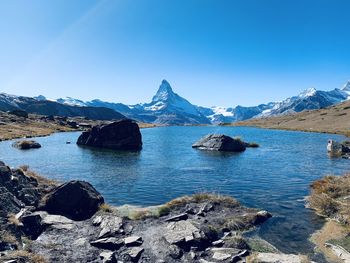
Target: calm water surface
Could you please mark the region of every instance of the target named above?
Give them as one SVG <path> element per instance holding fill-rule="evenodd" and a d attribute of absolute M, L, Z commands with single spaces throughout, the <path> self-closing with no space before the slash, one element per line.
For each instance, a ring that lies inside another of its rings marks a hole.
<path fill-rule="evenodd" d="M 102 193 L 108 203 L 119 205 L 126 203 L 145 206 L 160 204 L 185 194 L 190 194 L 202 191 L 212 191 L 234 196 L 245 205 L 265 209 L 275 216 L 258 230 L 258 234 L 285 252 L 299 253 L 309 253 L 313 247 L 307 240 L 310 234 L 322 226 L 323 221 L 309 210 L 305 209 L 303 199 L 308 194 L 310 182 L 327 174 L 339 175 L 350 169 L 350 160 L 328 158 L 326 151 L 327 139 L 343 140 L 344 136 L 238 127 L 163 127 L 142 130 L 144 147 L 140 153 L 126 153 L 78 147 L 75 143 L 80 133 L 63 133 L 36 139 L 43 147 L 37 150 L 21 151 L 10 146 L 12 142 L 10 141 L 0 143 L 0 159 L 13 167 L 25 164 L 45 176 L 63 181 L 74 179 L 81 179 L 89 181 Z M 250 149 L 238 154 L 222 154 L 193 150 L 190 145 L 203 136 L 214 132 L 235 136 L 239 136 L 245 140 L 259 143 L 261 147 L 256 149 Z M 73 144 L 65 144 L 69 140 Z"/>

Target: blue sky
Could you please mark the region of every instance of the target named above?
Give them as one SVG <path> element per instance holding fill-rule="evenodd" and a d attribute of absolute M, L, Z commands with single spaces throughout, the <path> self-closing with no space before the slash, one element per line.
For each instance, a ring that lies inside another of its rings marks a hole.
<path fill-rule="evenodd" d="M 131 1 L 107 0 L 0 0 L 0 91 L 12 94 L 34 96 L 40 94 L 53 98 L 68 96 L 85 99 L 99 98 L 104 100 L 131 104 L 149 101 L 157 89 L 162 79 L 167 79 L 175 91 L 195 104 L 206 106 L 218 105 L 223 106 L 250 105 L 279 100 L 298 93 L 309 87 L 327 90 L 342 86 L 350 77 L 350 1 L 346 0 L 150 0 Z"/>

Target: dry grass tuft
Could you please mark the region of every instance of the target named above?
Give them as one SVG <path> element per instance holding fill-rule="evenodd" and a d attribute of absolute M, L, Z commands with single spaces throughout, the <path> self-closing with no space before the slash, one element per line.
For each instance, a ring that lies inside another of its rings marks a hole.
<path fill-rule="evenodd" d="M 190 203 L 198 203 L 205 202 L 209 201 L 215 204 L 220 204 L 225 205 L 231 207 L 237 207 L 240 205 L 238 201 L 230 196 L 226 196 L 218 194 L 210 193 L 202 192 L 204 193 L 198 193 L 190 196 L 186 196 L 174 199 L 165 204 L 169 209 L 178 208 Z"/>
<path fill-rule="evenodd" d="M 345 224 L 350 225 L 350 174 L 346 174 L 342 176 L 327 176 L 323 178 L 312 183 L 311 188 L 311 194 L 308 200 L 310 207 L 314 209 L 319 213 L 327 217 L 336 219 L 340 222 Z"/>
<path fill-rule="evenodd" d="M 128 216 L 129 219 L 134 220 L 143 220 L 147 218 L 155 216 L 147 209 L 139 209 L 131 211 L 129 215 Z"/>
<path fill-rule="evenodd" d="M 27 165 L 23 165 L 19 167 L 24 174 L 29 177 L 35 178 L 38 182 L 40 184 L 41 184 L 49 186 L 54 186 L 54 187 L 59 185 L 60 184 L 56 181 L 55 180 L 46 178 L 42 176 L 31 170 L 30 171 L 30 167 Z"/>
<path fill-rule="evenodd" d="M 249 143 L 246 143 L 246 147 L 251 148 L 257 148 L 261 146 L 257 143 L 253 142 Z"/>
<path fill-rule="evenodd" d="M 48 261 L 42 256 L 28 251 L 22 250 L 17 250 L 10 252 L 7 256 L 8 258 L 12 258 L 12 259 L 16 258 L 20 258 L 24 259 L 25 262 L 32 263 L 47 263 Z"/>
<path fill-rule="evenodd" d="M 19 226 L 23 225 L 22 224 L 18 218 L 17 218 L 15 214 L 11 213 L 9 213 L 8 216 L 8 223 L 12 225 Z"/>
<path fill-rule="evenodd" d="M 99 210 L 107 213 L 112 213 L 114 211 L 113 207 L 106 203 L 104 203 L 99 206 Z"/>
<path fill-rule="evenodd" d="M 244 230 L 250 228 L 253 224 L 254 217 L 252 216 L 250 216 L 246 215 L 248 216 L 236 217 L 230 217 L 225 219 L 225 227 L 231 230 L 232 231 L 239 231 Z"/>
<path fill-rule="evenodd" d="M 16 237 L 12 234 L 6 231 L 1 231 L 0 234 L 0 241 L 9 243 L 13 244 L 17 244 L 18 243 Z"/>
<path fill-rule="evenodd" d="M 165 216 L 169 214 L 171 210 L 167 205 L 164 205 L 160 207 L 159 208 L 157 212 L 158 217 L 160 217 Z"/>

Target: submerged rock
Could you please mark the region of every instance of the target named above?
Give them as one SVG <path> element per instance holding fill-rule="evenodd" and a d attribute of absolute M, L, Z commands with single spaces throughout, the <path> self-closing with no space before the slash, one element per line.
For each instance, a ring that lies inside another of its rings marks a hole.
<path fill-rule="evenodd" d="M 87 219 L 91 217 L 95 214 L 98 209 L 100 205 L 104 203 L 104 200 L 100 193 L 90 184 L 86 182 L 82 181 L 71 181 L 59 186 L 52 191 L 44 197 L 44 200 L 41 208 L 50 213 L 55 214 L 62 215 L 74 220 L 83 220 Z"/>
<path fill-rule="evenodd" d="M 112 149 L 117 150 L 142 150 L 142 139 L 139 127 L 136 122 L 126 119 L 104 125 L 95 126 L 89 130 L 82 133 L 78 139 L 77 142 L 78 145 L 82 145 L 95 147 Z"/>
<path fill-rule="evenodd" d="M 33 140 L 24 140 L 22 141 L 18 141 L 14 143 L 13 144 L 12 146 L 14 147 L 22 150 L 33 149 L 41 148 L 41 144 Z"/>
<path fill-rule="evenodd" d="M 239 139 L 236 139 L 225 135 L 219 134 L 209 134 L 202 138 L 197 142 L 192 145 L 193 148 L 196 148 L 202 150 L 218 151 L 237 152 L 241 152 L 246 150 L 246 143 L 245 143 Z"/>

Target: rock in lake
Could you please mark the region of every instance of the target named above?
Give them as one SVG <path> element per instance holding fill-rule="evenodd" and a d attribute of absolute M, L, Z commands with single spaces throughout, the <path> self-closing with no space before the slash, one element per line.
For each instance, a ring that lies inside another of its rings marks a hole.
<path fill-rule="evenodd" d="M 82 181 L 71 181 L 57 187 L 51 192 L 46 195 L 43 199 L 44 200 L 42 206 L 43 209 L 50 213 L 64 216 L 74 220 L 83 220 L 87 219 L 91 217 L 95 214 L 98 209 L 100 205 L 104 203 L 104 200 L 100 193 L 90 184 L 86 182 Z"/>
<path fill-rule="evenodd" d="M 197 142 L 192 145 L 193 148 L 196 148 L 202 150 L 218 151 L 233 152 L 241 152 L 246 150 L 246 143 L 245 143 L 239 139 L 236 139 L 225 135 L 219 134 L 209 134 L 202 138 Z"/>
<path fill-rule="evenodd" d="M 329 141 L 328 139 L 327 150 L 328 152 L 331 156 L 336 157 L 342 156 L 349 157 L 350 157 L 350 141 L 345 141 L 340 143 L 330 139 Z"/>
<path fill-rule="evenodd" d="M 137 123 L 133 121 L 128 119 L 123 120 L 117 121 L 109 124 L 103 125 L 94 126 L 89 130 L 82 133 L 78 139 L 77 144 L 95 147 L 105 148 L 117 150 L 142 150 L 142 139 L 139 127 Z"/>
<path fill-rule="evenodd" d="M 18 141 L 14 143 L 13 142 L 13 147 L 17 148 L 22 150 L 33 149 L 41 148 L 41 146 L 38 142 L 31 140 L 25 140 L 21 141 Z"/>

